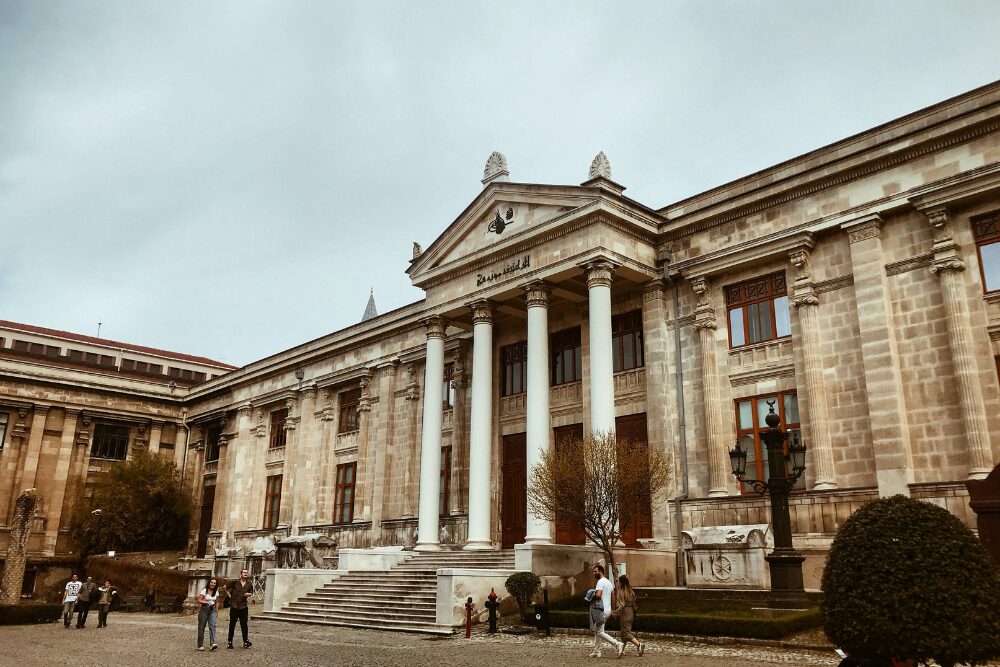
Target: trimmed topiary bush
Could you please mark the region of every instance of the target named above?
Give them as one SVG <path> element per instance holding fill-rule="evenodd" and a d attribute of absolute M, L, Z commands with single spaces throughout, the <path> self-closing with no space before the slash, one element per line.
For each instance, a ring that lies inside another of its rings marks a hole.
<path fill-rule="evenodd" d="M 63 608 L 61 604 L 42 604 L 27 603 L 16 605 L 0 605 L 0 625 L 20 625 L 46 623 L 53 622 L 61 618 Z"/>
<path fill-rule="evenodd" d="M 541 586 L 541 581 L 539 577 L 533 573 L 524 571 L 515 573 L 506 579 L 505 586 L 507 590 L 516 601 L 518 605 L 522 619 L 528 618 L 528 606 Z"/>
<path fill-rule="evenodd" d="M 933 660 L 945 667 L 960 663 L 979 664 L 1000 654 L 1000 575 L 975 535 L 946 509 L 899 495 L 874 501 L 855 512 L 841 527 L 831 547 L 821 584 L 824 592 L 821 611 L 827 636 L 854 658 L 886 665 L 892 657 L 924 663 Z"/>

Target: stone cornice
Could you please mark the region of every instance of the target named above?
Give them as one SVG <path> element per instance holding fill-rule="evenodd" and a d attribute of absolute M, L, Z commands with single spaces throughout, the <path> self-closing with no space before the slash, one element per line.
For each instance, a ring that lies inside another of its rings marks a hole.
<path fill-rule="evenodd" d="M 745 266 L 752 263 L 781 258 L 785 259 L 790 252 L 802 249 L 812 249 L 815 244 L 812 234 L 808 231 L 800 229 L 782 231 L 772 235 L 755 239 L 679 262 L 669 267 L 671 274 L 679 274 L 688 279 L 694 279 L 722 273 L 731 268 Z"/>

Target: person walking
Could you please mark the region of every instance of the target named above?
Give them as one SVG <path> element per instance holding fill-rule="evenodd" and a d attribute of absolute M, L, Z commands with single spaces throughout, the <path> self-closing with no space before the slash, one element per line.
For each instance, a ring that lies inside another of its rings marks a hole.
<path fill-rule="evenodd" d="M 217 640 L 217 606 L 220 593 L 217 579 L 212 578 L 204 589 L 199 592 L 198 599 L 200 605 L 198 615 L 198 631 L 197 650 L 204 651 L 204 637 L 206 626 L 209 632 L 210 650 L 218 649 Z"/>
<path fill-rule="evenodd" d="M 68 629 L 70 627 L 70 623 L 78 598 L 80 590 L 83 584 L 79 580 L 77 575 L 73 574 L 70 581 L 66 584 L 62 598 L 64 627 Z"/>
<path fill-rule="evenodd" d="M 226 589 L 230 602 L 230 614 L 227 649 L 233 649 L 233 640 L 237 622 L 239 622 L 243 640 L 243 648 L 249 648 L 253 645 L 248 636 L 248 603 L 252 593 L 252 583 L 249 577 L 249 570 L 243 568 L 239 579 L 232 581 L 227 585 Z"/>
<path fill-rule="evenodd" d="M 76 628 L 81 629 L 85 627 L 91 605 L 96 600 L 98 587 L 94 582 L 92 577 L 87 577 L 86 582 L 81 587 L 79 592 L 76 606 L 77 616 Z"/>
<path fill-rule="evenodd" d="M 111 603 L 114 596 L 117 595 L 117 591 L 111 586 L 111 581 L 106 579 L 101 587 L 98 588 L 99 595 L 97 603 L 98 607 L 98 628 L 102 628 L 107 627 L 107 619 Z"/>
<path fill-rule="evenodd" d="M 617 657 L 621 657 L 625 648 L 625 644 L 616 640 L 605 631 L 605 625 L 612 612 L 611 604 L 614 587 L 611 581 L 605 577 L 605 571 L 603 565 L 595 564 L 593 570 L 593 574 L 596 581 L 595 592 L 590 608 L 590 626 L 594 633 L 594 648 L 588 657 L 602 657 L 601 648 L 602 641 L 605 641 L 615 647 Z"/>
<path fill-rule="evenodd" d="M 624 646 L 631 644 L 636 645 L 639 657 L 643 655 L 646 646 L 637 640 L 632 632 L 632 628 L 638 608 L 635 594 L 626 575 L 620 575 L 619 580 L 619 587 L 616 594 L 617 604 L 615 611 L 620 620 L 620 638 Z"/>

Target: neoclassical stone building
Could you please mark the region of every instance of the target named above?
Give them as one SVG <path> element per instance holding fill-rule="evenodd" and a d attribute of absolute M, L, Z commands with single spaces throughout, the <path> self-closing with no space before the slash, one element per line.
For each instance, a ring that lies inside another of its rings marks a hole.
<path fill-rule="evenodd" d="M 764 478 L 763 418 L 772 404 L 787 429 L 807 444 L 807 468 L 791 501 L 795 541 L 807 554 L 806 585 L 817 587 L 824 554 L 838 527 L 853 510 L 874 497 L 902 493 L 940 504 L 974 527 L 964 483 L 992 471 L 1000 453 L 1000 82 L 957 97 L 685 200 L 657 208 L 629 199 L 601 152 L 580 186 L 517 183 L 499 152 L 487 160 L 481 193 L 424 250 L 416 244 L 407 275 L 425 294 L 424 300 L 378 316 L 371 301 L 360 323 L 232 371 L 200 359 L 204 380 L 188 387 L 67 375 L 61 385 L 44 376 L 53 358 L 15 359 L 7 342 L 0 363 L 0 404 L 7 413 L 0 511 L 46 460 L 75 484 L 88 466 L 73 444 L 84 437 L 62 417 L 88 414 L 79 395 L 114 403 L 136 417 L 129 445 L 152 446 L 154 424 L 192 475 L 202 511 L 190 547 L 196 557 L 232 548 L 247 553 L 288 534 L 323 533 L 345 548 L 397 545 L 478 550 L 581 541 L 573 530 L 532 517 L 525 504 L 527 474 L 541 451 L 593 430 L 616 430 L 666 452 L 677 471 L 668 502 L 656 503 L 626 537 L 627 544 L 659 552 L 672 563 L 683 531 L 704 526 L 769 523 L 766 502 L 732 477 L 727 452 L 739 440 L 750 453 L 752 476 Z M 60 550 L 58 522 L 45 528 L 47 549 Z M 44 441 L 48 458 L 31 454 L 32 438 Z M 176 423 L 190 428 L 188 439 L 174 436 Z"/>

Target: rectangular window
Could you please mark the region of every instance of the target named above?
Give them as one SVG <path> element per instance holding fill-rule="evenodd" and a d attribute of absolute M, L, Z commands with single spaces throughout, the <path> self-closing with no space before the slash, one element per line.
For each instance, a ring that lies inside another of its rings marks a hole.
<path fill-rule="evenodd" d="M 552 333 L 550 341 L 551 371 L 551 386 L 555 386 L 575 382 L 582 380 L 582 354 L 581 331 L 579 326 L 558 332 Z"/>
<path fill-rule="evenodd" d="M 220 454 L 220 441 L 223 429 L 222 423 L 207 427 L 205 434 L 205 461 L 208 462 L 218 461 Z"/>
<path fill-rule="evenodd" d="M 455 387 L 453 386 L 454 372 L 454 363 L 446 363 L 444 368 L 442 392 L 443 400 L 443 408 L 448 409 L 453 408 L 455 404 Z"/>
<path fill-rule="evenodd" d="M 285 447 L 287 434 L 285 428 L 286 421 L 288 414 L 288 410 L 284 408 L 270 411 L 269 449 L 277 449 Z"/>
<path fill-rule="evenodd" d="M 510 345 L 501 347 L 501 396 L 510 396 L 525 393 L 526 387 L 527 340 Z"/>
<path fill-rule="evenodd" d="M 439 513 L 442 517 L 450 514 L 449 508 L 450 496 L 450 479 L 452 470 L 451 463 L 451 456 L 452 450 L 451 446 L 441 447 L 441 468 L 440 491 Z"/>
<path fill-rule="evenodd" d="M 268 476 L 266 479 L 263 529 L 273 529 L 278 526 L 282 480 L 282 474 Z"/>
<path fill-rule="evenodd" d="M 742 399 L 735 401 L 737 432 L 737 437 L 742 449 L 747 451 L 746 477 L 765 481 L 769 480 L 768 460 L 766 446 L 760 436 L 760 431 L 768 428 L 765 418 L 769 413 L 772 404 L 781 421 L 779 427 L 788 432 L 788 443 L 799 442 L 801 438 L 801 431 L 796 392 L 780 392 L 778 393 Z M 794 489 L 805 489 L 804 476 L 800 476 L 794 485 Z M 751 487 L 743 483 L 741 493 L 752 493 Z"/>
<path fill-rule="evenodd" d="M 97 459 L 126 460 L 130 433 L 129 427 L 107 424 L 96 424 L 91 449 L 91 457 Z"/>
<path fill-rule="evenodd" d="M 731 347 L 735 347 L 783 338 L 791 335 L 789 308 L 785 276 L 783 272 L 776 273 L 725 287 L 725 295 L 728 315 L 730 342 Z"/>
<path fill-rule="evenodd" d="M 338 434 L 355 432 L 359 430 L 359 416 L 358 407 L 360 402 L 361 390 L 358 388 L 339 393 L 338 401 L 339 409 Z"/>
<path fill-rule="evenodd" d="M 644 367 L 644 361 L 642 310 L 638 309 L 630 312 L 617 315 L 612 318 L 612 339 L 613 373 Z"/>
<path fill-rule="evenodd" d="M 1000 291 L 1000 212 L 994 212 L 983 216 L 973 218 L 972 222 L 973 230 L 978 252 L 981 275 L 985 293 Z"/>
<path fill-rule="evenodd" d="M 353 510 L 356 472 L 356 463 L 349 463 L 337 465 L 335 497 L 334 523 L 349 523 L 353 521 Z"/>
<path fill-rule="evenodd" d="M 0 451 L 2 451 L 4 447 L 7 427 L 9 420 L 9 413 L 4 412 L 0 412 Z"/>

